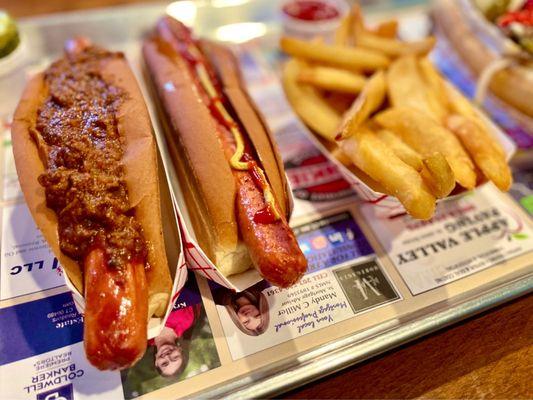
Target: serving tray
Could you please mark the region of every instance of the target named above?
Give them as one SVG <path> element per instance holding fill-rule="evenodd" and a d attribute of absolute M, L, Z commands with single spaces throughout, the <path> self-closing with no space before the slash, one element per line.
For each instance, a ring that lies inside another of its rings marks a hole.
<path fill-rule="evenodd" d="M 134 6 L 46 16 L 19 21 L 24 40 L 24 54 L 16 67 L 0 76 L 0 107 L 2 146 L 0 153 L 2 229 L 0 279 L 0 392 L 10 398 L 84 398 L 97 395 L 107 398 L 244 398 L 272 396 L 361 361 L 531 291 L 533 287 L 533 240 L 530 171 L 518 171 L 511 198 L 489 185 L 452 202 L 443 203 L 432 222 L 415 221 L 406 216 L 389 219 L 379 218 L 368 204 L 357 198 L 334 165 L 309 141 L 303 127 L 286 104 L 276 71 L 284 57 L 275 49 L 281 29 L 278 20 L 278 3 L 265 0 L 246 1 L 214 0 L 210 3 L 182 1 L 164 5 Z M 188 282 L 175 300 L 170 320 L 188 321 L 177 342 L 186 362 L 169 377 L 162 376 L 154 366 L 155 349 L 153 344 L 137 366 L 121 373 L 96 371 L 84 358 L 82 338 L 82 318 L 75 310 L 69 290 L 48 270 L 49 257 L 19 195 L 9 141 L 9 122 L 28 75 L 44 67 L 60 53 L 66 37 L 85 35 L 107 47 L 125 52 L 145 92 L 172 190 L 178 185 L 149 93 L 145 89 L 139 43 L 164 12 L 193 24 L 196 33 L 216 39 L 231 41 L 242 66 L 251 96 L 256 100 L 279 143 L 295 198 L 293 225 L 300 244 L 310 263 L 309 274 L 295 287 L 283 291 L 260 282 L 247 292 L 249 302 L 257 306 L 260 324 L 252 331 L 241 324 L 231 292 L 190 271 Z M 426 33 L 430 23 L 423 6 L 416 5 L 393 12 L 403 23 L 401 33 L 410 38 Z M 392 9 L 369 10 L 372 21 L 390 14 Z M 43 267 L 25 265 L 31 260 L 42 260 Z M 26 264 L 13 261 L 20 255 Z"/>

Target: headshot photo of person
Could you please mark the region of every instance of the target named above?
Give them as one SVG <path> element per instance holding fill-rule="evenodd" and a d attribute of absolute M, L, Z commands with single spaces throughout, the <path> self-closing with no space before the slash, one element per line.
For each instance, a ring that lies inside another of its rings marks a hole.
<path fill-rule="evenodd" d="M 215 302 L 220 305 L 224 306 L 232 321 L 240 331 L 247 335 L 254 336 L 258 336 L 265 332 L 269 325 L 269 308 L 267 298 L 261 291 L 266 287 L 262 282 L 242 292 L 236 293 L 223 288 L 218 289 L 215 298 Z"/>
<path fill-rule="evenodd" d="M 154 363 L 155 368 L 161 376 L 168 377 L 178 375 L 184 370 L 187 365 L 188 359 L 188 351 L 185 349 L 181 339 L 186 331 L 190 329 L 195 321 L 195 314 L 198 314 L 197 307 L 190 306 L 185 308 L 172 311 L 169 316 L 160 334 L 149 342 L 148 345 L 155 346 Z"/>
<path fill-rule="evenodd" d="M 219 366 L 220 362 L 213 335 L 202 301 L 196 280 L 193 272 L 189 272 L 188 279 L 178 298 L 175 299 L 174 305 L 160 333 L 154 338 L 149 340 L 145 354 L 134 366 L 121 372 L 122 385 L 125 399 L 132 399 L 203 373 Z"/>

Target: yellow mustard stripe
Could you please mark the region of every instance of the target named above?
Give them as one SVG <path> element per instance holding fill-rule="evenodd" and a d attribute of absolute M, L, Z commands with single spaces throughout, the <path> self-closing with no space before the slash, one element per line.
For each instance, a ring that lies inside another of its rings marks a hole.
<path fill-rule="evenodd" d="M 232 168 L 239 170 L 249 170 L 249 163 L 240 161 L 244 154 L 245 149 L 243 137 L 235 122 L 223 105 L 204 65 L 197 62 L 195 68 L 201 84 L 219 112 L 229 126 L 231 132 L 234 137 L 236 145 L 236 149 L 229 162 Z M 262 169 L 257 168 L 261 179 L 267 184 L 263 191 L 265 201 L 269 207 L 274 216 L 275 220 L 279 220 L 281 217 L 277 207 L 273 193 Z M 194 56 L 199 58 L 197 49 L 191 46 L 189 50 Z"/>
<path fill-rule="evenodd" d="M 264 195 L 265 201 L 270 207 L 275 220 L 279 220 L 281 217 L 275 201 L 275 199 L 271 188 L 269 184 L 267 183 L 266 187 L 264 189 Z M 259 174 L 264 182 L 267 182 L 264 173 L 262 169 L 258 168 L 257 170 Z"/>

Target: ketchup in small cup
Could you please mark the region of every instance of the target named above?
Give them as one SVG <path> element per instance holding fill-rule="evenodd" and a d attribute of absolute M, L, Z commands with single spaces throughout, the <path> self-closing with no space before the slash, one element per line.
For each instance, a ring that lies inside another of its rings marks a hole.
<path fill-rule="evenodd" d="M 339 25 L 342 18 L 348 10 L 348 4 L 343 0 L 289 0 L 282 3 L 281 10 L 281 15 L 285 34 L 304 39 L 310 39 L 317 36 L 321 37 L 327 41 L 332 41 L 335 30 Z"/>
<path fill-rule="evenodd" d="M 282 11 L 291 17 L 307 21 L 322 21 L 337 18 L 340 14 L 337 8 L 331 4 L 318 0 L 300 0 L 296 1 L 293 1 L 284 5 Z"/>

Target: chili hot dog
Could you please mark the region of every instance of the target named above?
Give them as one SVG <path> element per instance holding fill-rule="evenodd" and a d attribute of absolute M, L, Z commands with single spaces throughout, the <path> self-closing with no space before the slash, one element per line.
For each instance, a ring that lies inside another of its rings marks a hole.
<path fill-rule="evenodd" d="M 151 315 L 162 316 L 168 303 L 171 285 L 162 232 L 156 150 L 148 114 L 136 81 L 122 53 L 114 53 L 92 45 L 85 38 L 67 42 L 64 56 L 52 64 L 46 71 L 35 76 L 26 87 L 15 113 L 12 131 L 13 150 L 21 187 L 33 217 L 75 287 L 84 295 L 86 300 L 84 334 L 86 355 L 91 363 L 101 369 L 120 369 L 131 366 L 143 355 L 146 347 L 147 321 Z"/>

